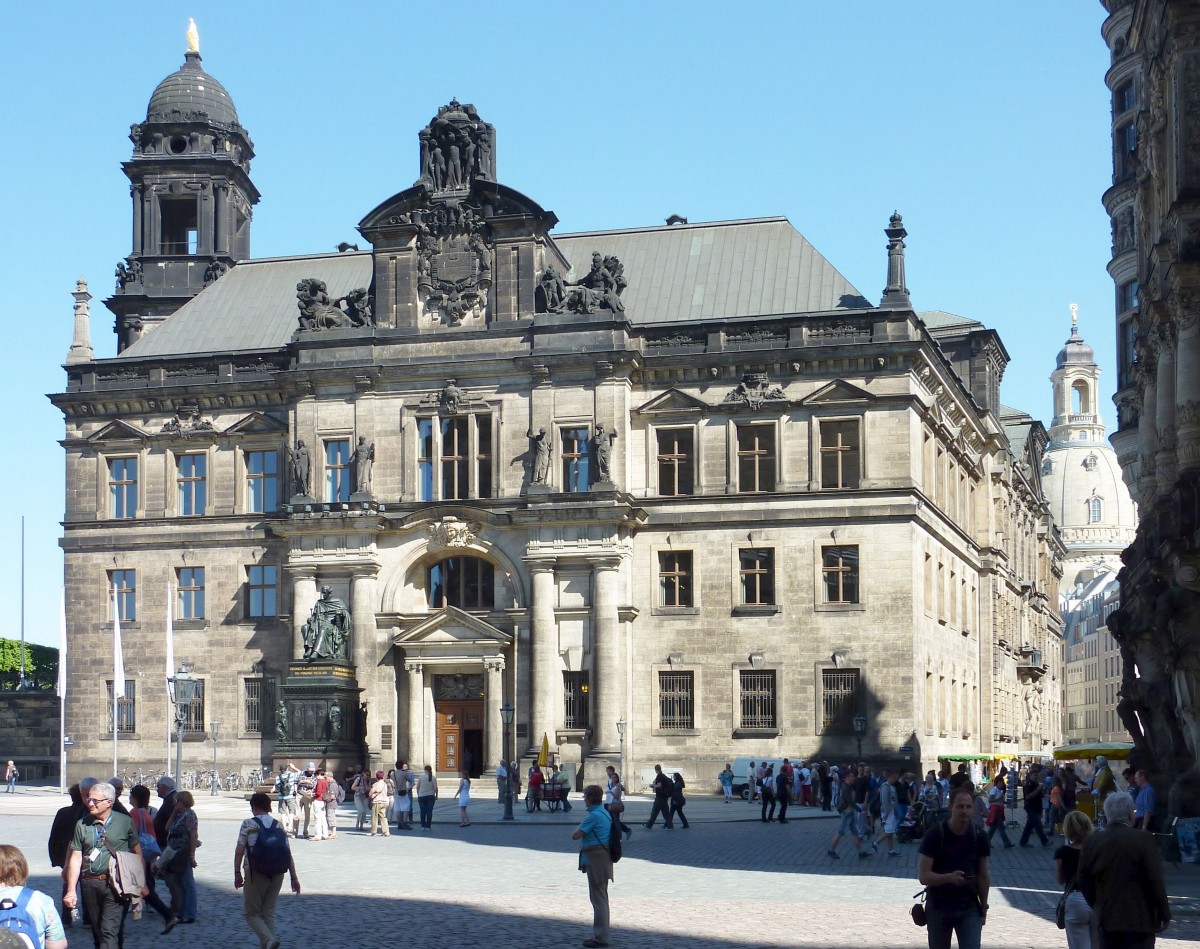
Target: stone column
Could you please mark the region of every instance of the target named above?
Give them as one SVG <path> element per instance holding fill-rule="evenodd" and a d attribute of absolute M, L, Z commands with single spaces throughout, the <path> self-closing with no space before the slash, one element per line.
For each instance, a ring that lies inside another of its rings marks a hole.
<path fill-rule="evenodd" d="M 1175 454 L 1177 441 L 1175 428 L 1176 384 L 1176 333 L 1173 323 L 1159 323 L 1157 343 L 1159 354 L 1158 360 L 1157 393 L 1155 423 L 1157 438 L 1156 477 L 1157 491 L 1161 496 L 1170 493 L 1175 486 L 1177 468 Z"/>
<path fill-rule="evenodd" d="M 596 752 L 615 752 L 619 750 L 619 737 L 615 724 L 624 706 L 620 657 L 618 602 L 619 560 L 597 562 L 593 568 L 595 601 L 593 607 L 593 637 L 591 689 L 594 699 L 592 710 L 592 742 Z"/>
<path fill-rule="evenodd" d="M 293 629 L 293 661 L 299 661 L 304 656 L 304 643 L 302 629 L 318 599 L 316 583 L 315 568 L 309 567 L 291 568 L 293 588 L 292 621 Z"/>
<path fill-rule="evenodd" d="M 494 770 L 496 763 L 504 753 L 503 740 L 503 723 L 500 713 L 500 708 L 506 700 L 503 677 L 504 663 L 503 659 L 489 659 L 484 662 L 486 677 L 485 700 L 485 744 L 483 753 L 485 760 L 481 767 L 481 771 L 489 773 Z"/>
<path fill-rule="evenodd" d="M 555 732 L 558 724 L 555 713 L 557 705 L 556 698 L 562 687 L 561 672 L 559 665 L 558 639 L 554 611 L 555 601 L 554 568 L 552 563 L 531 563 L 532 587 L 531 655 L 532 679 L 532 698 L 529 742 L 531 748 L 539 749 L 543 734 L 548 735 L 553 748 L 556 744 Z"/>
<path fill-rule="evenodd" d="M 350 659 L 360 671 L 360 685 L 362 672 L 370 676 L 376 662 L 375 649 L 376 645 L 375 600 L 375 576 L 371 574 L 353 576 L 351 580 L 351 601 L 350 606 L 353 629 L 351 639 Z"/>
<path fill-rule="evenodd" d="M 1200 469 L 1200 292 L 1177 291 L 1174 296 L 1174 314 L 1178 332 L 1176 367 L 1176 413 L 1178 442 L 1177 458 L 1180 474 Z"/>
<path fill-rule="evenodd" d="M 228 230 L 228 185 L 224 183 L 215 183 L 213 188 L 214 194 L 214 232 L 213 253 L 217 255 L 226 254 L 228 250 L 229 237 Z"/>
<path fill-rule="evenodd" d="M 131 185 L 131 192 L 133 209 L 132 240 L 133 249 L 131 256 L 137 256 L 143 254 L 144 240 L 143 224 L 144 208 L 144 189 L 142 185 Z"/>
<path fill-rule="evenodd" d="M 424 742 L 424 682 L 423 665 L 419 662 L 405 662 L 404 668 L 407 673 L 408 701 L 408 747 L 405 756 L 413 771 L 419 772 L 427 762 L 437 767 L 435 761 L 426 761 L 429 751 Z"/>

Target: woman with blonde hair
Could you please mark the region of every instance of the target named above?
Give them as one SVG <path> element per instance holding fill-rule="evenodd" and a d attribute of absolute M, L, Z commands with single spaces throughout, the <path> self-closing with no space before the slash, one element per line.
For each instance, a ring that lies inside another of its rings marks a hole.
<path fill-rule="evenodd" d="M 21 850 L 12 845 L 2 844 L 0 848 L 0 901 L 11 900 L 32 919 L 36 930 L 37 945 L 46 949 L 67 949 L 68 945 L 62 922 L 52 898 L 45 894 L 25 886 L 29 873 L 28 863 Z"/>
<path fill-rule="evenodd" d="M 1065 887 L 1065 927 L 1068 949 L 1092 949 L 1100 946 L 1097 917 L 1078 888 L 1076 879 L 1081 852 L 1084 842 L 1094 829 L 1092 821 L 1081 811 L 1071 811 L 1064 817 L 1062 828 L 1066 843 L 1057 849 L 1054 855 L 1056 879 Z"/>

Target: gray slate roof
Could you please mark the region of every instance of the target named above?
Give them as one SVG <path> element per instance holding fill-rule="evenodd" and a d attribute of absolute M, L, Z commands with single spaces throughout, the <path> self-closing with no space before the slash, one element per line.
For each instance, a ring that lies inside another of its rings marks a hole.
<path fill-rule="evenodd" d="M 935 335 L 940 331 L 951 331 L 959 332 L 969 329 L 981 329 L 985 327 L 978 321 L 970 318 L 940 310 L 922 311 L 916 315 L 923 321 L 930 332 Z"/>
<path fill-rule="evenodd" d="M 629 285 L 622 297 L 630 321 L 643 324 L 829 311 L 872 306 L 784 217 L 556 235 L 553 239 L 572 264 L 571 280 L 587 272 L 593 251 L 620 258 Z M 152 332 L 123 351 L 119 358 L 139 358 L 216 352 L 280 348 L 288 343 L 297 326 L 295 285 L 308 276 L 325 280 L 331 299 L 370 283 L 372 263 L 370 251 L 243 261 L 195 297 Z"/>

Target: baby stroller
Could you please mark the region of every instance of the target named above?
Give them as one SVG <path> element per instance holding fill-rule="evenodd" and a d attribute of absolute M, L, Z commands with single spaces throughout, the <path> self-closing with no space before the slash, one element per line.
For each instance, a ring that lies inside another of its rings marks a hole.
<path fill-rule="evenodd" d="M 925 834 L 927 818 L 927 806 L 922 802 L 918 801 L 910 805 L 903 820 L 897 828 L 897 840 L 901 843 L 908 843 L 915 839 L 920 839 Z"/>

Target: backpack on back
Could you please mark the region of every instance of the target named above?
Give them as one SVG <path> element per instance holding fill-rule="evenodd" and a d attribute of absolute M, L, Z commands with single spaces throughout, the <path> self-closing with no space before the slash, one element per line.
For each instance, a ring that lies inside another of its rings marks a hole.
<path fill-rule="evenodd" d="M 621 833 L 620 823 L 610 817 L 610 829 L 608 845 L 608 849 L 611 861 L 614 864 L 620 861 L 622 856 Z"/>
<path fill-rule="evenodd" d="M 268 876 L 279 875 L 289 871 L 291 862 L 286 832 L 277 820 L 267 827 L 258 816 L 253 818 L 259 829 L 255 843 L 248 851 L 249 867 L 252 872 Z"/>
<path fill-rule="evenodd" d="M 7 897 L 0 901 L 0 927 L 14 933 L 28 944 L 29 949 L 38 949 L 42 945 L 35 921 L 28 910 L 28 905 L 35 891 L 23 886 L 15 902 L 12 898 Z"/>

